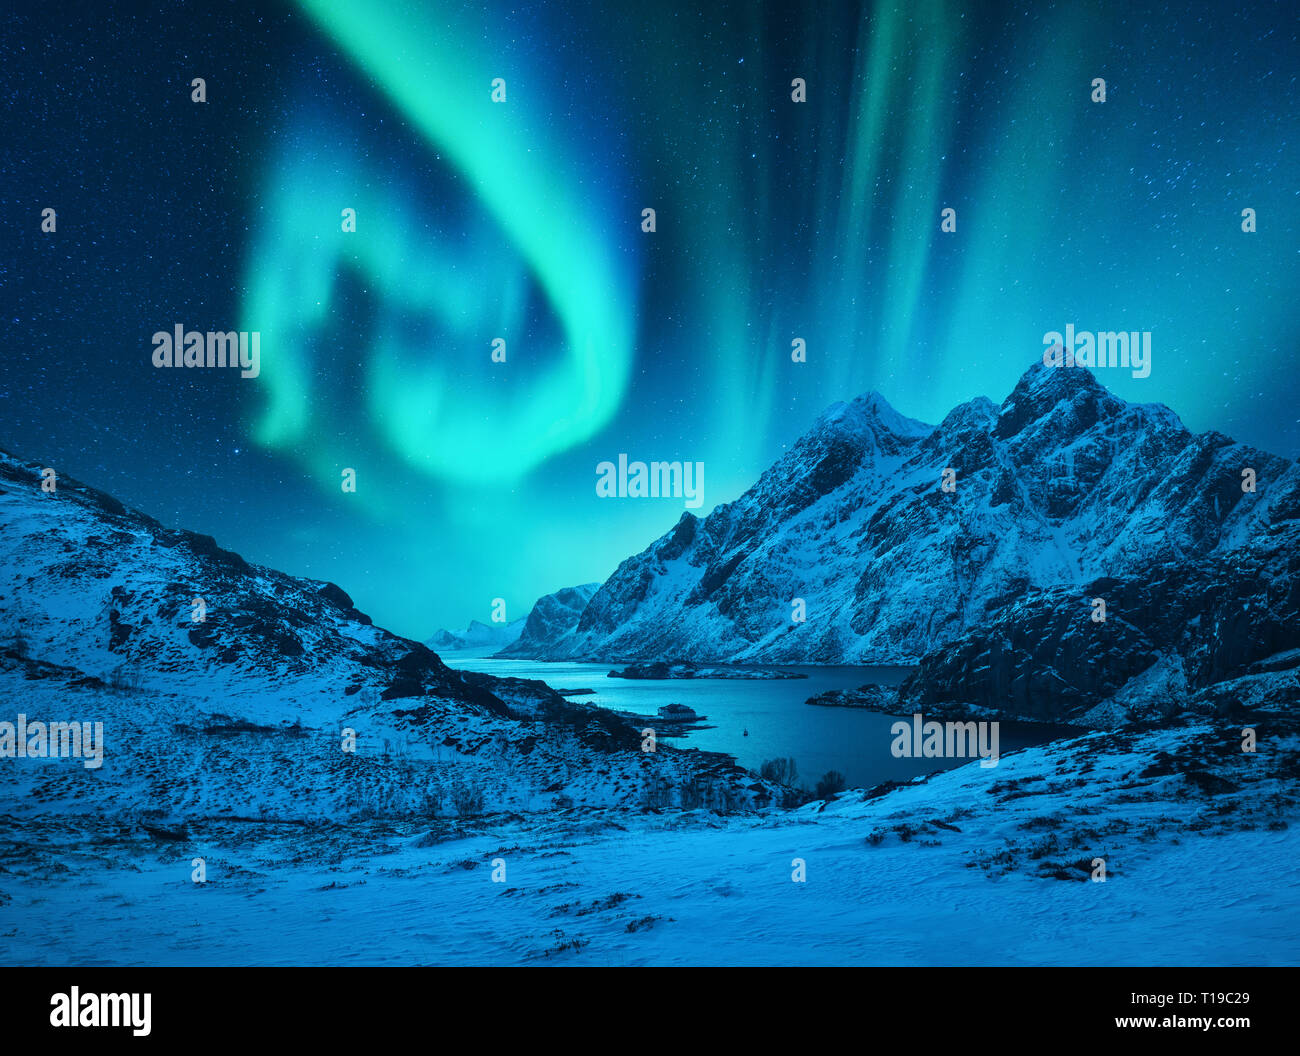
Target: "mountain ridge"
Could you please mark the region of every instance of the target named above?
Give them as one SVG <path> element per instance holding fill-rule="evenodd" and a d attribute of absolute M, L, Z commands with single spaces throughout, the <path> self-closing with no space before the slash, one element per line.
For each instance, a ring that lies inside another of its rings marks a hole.
<path fill-rule="evenodd" d="M 921 664 L 928 689 L 914 681 L 903 703 L 959 704 L 963 691 L 991 707 L 998 692 L 979 688 L 979 670 L 939 662 L 951 643 L 989 662 L 988 628 L 1004 613 L 1029 618 L 1025 598 L 1055 610 L 1072 598 L 1089 629 L 1091 594 L 1115 583 L 1110 629 L 1125 620 L 1124 605 L 1144 598 L 1140 671 L 1125 668 L 1120 650 L 1108 652 L 1112 673 L 1088 687 L 1082 651 L 1059 667 L 1042 659 L 1054 648 L 1048 639 L 1024 653 L 1070 688 L 1062 697 L 1027 670 L 1016 670 L 1018 714 L 1057 719 L 1087 715 L 1176 646 L 1138 585 L 1146 578 L 1170 607 L 1181 568 L 1202 584 L 1217 583 L 1239 561 L 1256 569 L 1249 598 L 1262 599 L 1283 590 L 1278 617 L 1254 626 L 1235 647 L 1256 663 L 1271 642 L 1290 648 L 1294 637 L 1279 630 L 1295 608 L 1288 545 L 1295 546 L 1298 463 L 1236 442 L 1215 430 L 1193 435 L 1172 410 L 1158 403 L 1129 403 L 1112 394 L 1088 369 L 1051 368 L 1036 362 L 999 405 L 982 396 L 958 405 L 933 427 L 900 416 L 876 392 L 833 406 L 739 498 L 700 518 L 686 513 L 670 531 L 624 561 L 592 597 L 572 633 L 535 652 L 535 658 L 623 662 L 672 661 L 774 663 Z M 1035 609 L 1041 635 L 1060 623 Z M 1228 669 L 1215 661 L 1199 677 L 1223 676 Z M 1255 471 L 1255 492 L 1241 487 L 1245 469 Z M 952 492 L 943 490 L 944 470 L 955 470 Z M 807 610 L 804 623 L 793 620 L 798 598 Z M 1174 605 L 1189 620 L 1196 605 Z"/>

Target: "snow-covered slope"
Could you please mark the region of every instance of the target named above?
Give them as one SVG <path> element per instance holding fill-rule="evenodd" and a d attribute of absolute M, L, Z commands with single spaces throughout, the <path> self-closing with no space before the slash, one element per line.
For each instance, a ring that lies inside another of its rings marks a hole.
<path fill-rule="evenodd" d="M 0 962 L 21 964 L 274 964 L 877 965 L 1293 965 L 1300 962 L 1300 855 L 1296 771 L 1300 741 L 1294 721 L 1263 729 L 1258 754 L 1242 754 L 1236 731 L 1204 726 L 1097 734 L 1005 756 L 994 770 L 972 764 L 893 789 L 848 792 L 791 812 L 723 818 L 708 810 L 669 814 L 598 811 L 498 817 L 477 825 L 425 824 L 378 818 L 326 829 L 215 819 L 194 826 L 184 842 L 162 843 L 95 816 L 26 818 L 18 841 L 0 843 Z M 206 883 L 191 883 L 192 856 L 206 859 Z"/>
<path fill-rule="evenodd" d="M 726 758 L 668 748 L 642 753 L 639 733 L 606 711 L 563 699 L 541 683 L 451 670 L 427 647 L 375 627 L 340 587 L 250 565 L 209 537 L 169 528 L 64 475 L 51 495 L 41 491 L 40 467 L 0 452 L 0 696 L 9 712 L 1 720 L 103 722 L 106 746 L 103 768 L 10 759 L 0 764 L 0 789 L 6 802 L 27 797 L 68 810 L 208 816 L 262 812 L 270 816 L 338 818 L 383 803 L 387 810 L 434 816 L 498 809 L 545 810 L 557 802 L 595 805 L 673 802 L 683 786 L 703 787 L 738 808 L 768 802 L 768 791 Z M 356 751 L 343 750 L 347 728 L 356 732 Z"/>

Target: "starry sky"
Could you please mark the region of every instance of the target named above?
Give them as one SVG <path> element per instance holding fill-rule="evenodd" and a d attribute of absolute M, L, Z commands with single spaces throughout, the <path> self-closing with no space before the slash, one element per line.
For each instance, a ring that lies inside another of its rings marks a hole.
<path fill-rule="evenodd" d="M 705 463 L 705 511 L 742 493 L 831 403 L 877 389 L 902 413 L 934 423 L 967 398 L 1003 399 L 1055 329 L 1151 331 L 1152 373 L 1097 372 L 1124 399 L 1169 404 L 1192 430 L 1213 429 L 1288 457 L 1300 455 L 1300 126 L 1297 112 L 1300 36 L 1294 3 L 988 3 L 688 4 L 327 2 L 74 5 L 17 0 L 0 17 L 0 446 L 110 492 L 167 524 L 204 532 L 253 561 L 339 583 L 381 624 L 414 638 L 488 618 L 498 596 L 515 619 L 542 593 L 604 577 L 681 517 L 682 500 L 599 500 L 595 465 L 619 456 Z M 261 333 L 261 374 L 153 368 L 151 335 L 174 328 Z M 956 209 L 956 232 L 940 231 L 942 209 Z M 42 209 L 56 209 L 57 231 L 41 232 Z M 792 339 L 806 341 L 807 362 L 791 362 Z M 191 101 L 193 78 L 206 80 L 206 103 Z M 793 78 L 805 79 L 807 102 L 791 101 Z M 1241 231 L 1242 209 L 1255 209 L 1257 231 Z M 356 232 L 342 231 L 342 209 L 356 209 Z M 342 469 L 356 470 L 356 492 L 341 490 Z M 1095 77 L 1106 80 L 1106 102 L 1091 101 Z M 491 361 L 493 339 L 506 341 L 506 362 Z M 656 210 L 656 231 L 642 231 L 644 208 Z"/>

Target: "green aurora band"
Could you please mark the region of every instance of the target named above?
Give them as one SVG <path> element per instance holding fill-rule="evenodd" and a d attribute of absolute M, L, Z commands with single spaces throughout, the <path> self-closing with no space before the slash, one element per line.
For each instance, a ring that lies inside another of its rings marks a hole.
<path fill-rule="evenodd" d="M 370 423 L 398 456 L 429 476 L 465 482 L 513 481 L 540 462 L 596 433 L 616 411 L 629 383 L 635 328 L 634 284 L 629 263 L 615 256 L 605 232 L 621 221 L 602 212 L 578 165 L 540 134 L 544 124 L 518 91 L 502 104 L 491 102 L 489 75 L 502 64 L 467 28 L 458 31 L 406 5 L 388 2 L 355 5 L 308 0 L 301 5 L 341 49 L 365 70 L 433 149 L 467 180 L 478 206 L 498 231 L 480 219 L 469 249 L 505 238 L 518 256 L 512 265 L 500 251 L 467 270 L 464 257 L 420 235 L 428 227 L 381 167 L 328 153 L 325 143 L 296 141 L 272 169 L 267 204 L 270 218 L 250 257 L 243 327 L 262 332 L 262 382 L 268 403 L 253 432 L 258 443 L 299 454 L 327 486 L 337 489 L 339 467 L 357 464 L 313 387 L 322 383 L 314 345 L 328 319 L 341 270 L 348 269 L 378 292 L 379 320 L 369 333 L 364 397 Z M 526 275 L 534 275 L 563 332 L 561 356 L 522 344 Z M 437 319 L 442 339 L 411 335 L 408 321 L 425 315 Z M 527 374 L 527 386 L 502 383 L 479 366 Z M 490 342 L 506 338 L 509 364 L 490 364 Z M 356 209 L 357 232 L 342 232 L 341 209 Z M 528 358 L 535 368 L 525 371 L 514 365 Z"/>

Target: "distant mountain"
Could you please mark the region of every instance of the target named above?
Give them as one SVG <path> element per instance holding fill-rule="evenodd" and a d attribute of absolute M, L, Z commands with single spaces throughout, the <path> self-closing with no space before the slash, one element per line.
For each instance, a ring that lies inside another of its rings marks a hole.
<path fill-rule="evenodd" d="M 589 601 L 573 631 L 539 652 L 543 658 L 614 662 L 682 659 L 696 662 L 921 663 L 903 695 L 905 705 L 976 704 L 1041 718 L 1102 721 L 1110 702 L 1121 711 L 1181 686 L 1189 693 L 1234 679 L 1300 646 L 1300 470 L 1297 463 L 1235 442 L 1214 431 L 1195 436 L 1163 405 L 1127 403 L 1107 391 L 1090 371 L 1033 365 L 1000 407 L 981 397 L 957 407 L 936 428 L 902 417 L 876 393 L 834 406 L 743 496 L 700 519 L 687 512 L 669 533 L 621 565 Z M 1093 598 L 1106 601 L 1106 622 L 1094 622 Z M 1243 470 L 1253 470 L 1257 490 L 1243 491 Z M 941 488 L 945 469 L 955 470 L 955 491 Z M 1266 695 L 1288 684 L 1269 674 Z M 798 598 L 807 619 L 794 621 Z"/>
<path fill-rule="evenodd" d="M 497 655 L 502 657 L 537 658 L 546 654 L 555 644 L 573 631 L 591 598 L 600 587 L 600 583 L 590 583 L 568 588 L 540 597 L 524 621 L 524 626 L 516 641 L 502 649 Z"/>
<path fill-rule="evenodd" d="M 526 618 L 522 617 L 507 624 L 488 625 L 472 619 L 465 632 L 455 633 L 444 630 L 438 631 L 424 643 L 431 648 L 444 651 L 481 650 L 489 651 L 506 647 L 517 641 L 524 629 Z"/>

